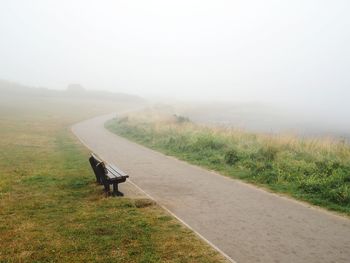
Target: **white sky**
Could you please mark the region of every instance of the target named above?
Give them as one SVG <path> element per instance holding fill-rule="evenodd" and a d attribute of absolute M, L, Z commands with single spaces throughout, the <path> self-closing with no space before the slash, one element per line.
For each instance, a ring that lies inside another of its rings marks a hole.
<path fill-rule="evenodd" d="M 144 95 L 153 95 L 183 99 L 201 99 L 269 101 L 327 109 L 333 108 L 338 112 L 350 112 L 350 25 L 350 0 L 332 0 L 264 0 L 216 0 L 208 1 L 178 0 L 174 1 L 156 0 L 125 1 L 51 0 L 0 0 L 0 78 L 20 82 L 25 84 L 55 88 L 64 88 L 70 83 L 79 83 L 90 89 L 105 89 Z"/>

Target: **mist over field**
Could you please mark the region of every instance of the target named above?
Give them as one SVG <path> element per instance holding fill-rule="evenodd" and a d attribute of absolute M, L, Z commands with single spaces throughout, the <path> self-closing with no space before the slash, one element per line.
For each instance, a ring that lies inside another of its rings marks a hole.
<path fill-rule="evenodd" d="M 218 102 L 178 101 L 162 99 L 147 99 L 140 96 L 106 91 L 88 90 L 78 84 L 74 84 L 67 86 L 65 90 L 56 90 L 45 88 L 39 88 L 31 87 L 8 81 L 0 80 L 0 101 L 1 105 L 0 110 L 5 112 L 7 106 L 12 106 L 26 107 L 30 104 L 39 104 L 44 101 L 52 101 L 64 103 L 70 102 L 71 104 L 76 106 L 90 104 L 93 111 L 94 105 L 106 104 L 107 105 L 115 105 L 114 110 L 123 109 L 134 110 L 151 109 L 170 116 L 176 114 L 190 118 L 190 120 L 201 124 L 228 127 L 245 130 L 250 132 L 267 133 L 285 133 L 309 137 L 332 137 L 349 140 L 350 136 L 349 119 L 343 119 L 331 118 L 314 113 L 290 109 L 286 107 L 271 104 L 255 102 L 246 103 L 230 102 Z"/>
<path fill-rule="evenodd" d="M 109 100 L 158 103 L 169 105 L 177 112 L 199 122 L 232 126 L 258 132 L 291 132 L 303 135 L 349 136 L 350 130 L 350 76 L 348 72 L 350 65 L 350 5 L 348 1 L 301 1 L 254 1 L 177 1 L 173 3 L 158 0 L 146 1 L 62 1 L 56 2 L 39 0 L 35 1 L 2 1 L 0 12 L 0 74 L 2 94 L 68 97 L 78 99 L 105 99 Z M 38 88 L 30 91 L 10 82 Z M 73 82 L 73 89 L 64 91 Z"/>
<path fill-rule="evenodd" d="M 147 262 L 151 263 L 200 262 L 278 262 L 311 263 L 327 262 L 350 263 L 350 0 L 176 0 L 0 0 L 0 262 Z"/>
<path fill-rule="evenodd" d="M 281 133 L 285 133 L 309 137 L 333 137 L 350 139 L 350 123 L 348 117 L 332 116 L 331 112 L 322 112 L 309 111 L 301 109 L 293 109 L 277 105 L 264 103 L 252 103 L 202 103 L 195 106 L 191 106 L 180 112 L 195 121 L 200 123 L 227 127 L 231 127 L 246 130 L 252 132 L 273 133 L 271 134 Z"/>

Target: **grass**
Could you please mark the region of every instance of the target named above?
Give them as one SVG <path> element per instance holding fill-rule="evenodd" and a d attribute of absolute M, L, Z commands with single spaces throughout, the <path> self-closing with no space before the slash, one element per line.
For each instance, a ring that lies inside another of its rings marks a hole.
<path fill-rule="evenodd" d="M 225 175 L 244 180 L 248 182 L 262 186 L 274 191 L 286 194 L 307 202 L 346 214 L 350 216 L 350 148 L 348 144 L 328 138 L 318 139 L 304 139 L 289 135 L 270 135 L 251 133 L 240 130 L 218 127 L 207 127 L 195 124 L 182 116 L 163 117 L 151 112 L 147 112 L 112 120 L 106 123 L 106 127 L 117 134 L 164 153 L 203 167 L 217 171 Z"/>
<path fill-rule="evenodd" d="M 88 153 L 70 132 L 69 125 L 78 120 L 113 109 L 104 104 L 96 108 L 96 104 L 69 101 L 45 99 L 41 101 L 19 102 L 2 101 L 0 107 L 0 262 L 157 262 L 218 262 L 223 261 L 222 257 L 150 200 L 136 200 L 125 198 L 107 198 L 103 193 L 102 188 L 94 183 L 94 177 L 87 161 Z"/>

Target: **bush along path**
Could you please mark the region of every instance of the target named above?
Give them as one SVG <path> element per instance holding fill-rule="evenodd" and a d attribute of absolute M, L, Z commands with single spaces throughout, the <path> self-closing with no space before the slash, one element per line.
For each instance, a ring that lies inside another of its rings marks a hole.
<path fill-rule="evenodd" d="M 323 207 L 350 215 L 350 147 L 344 142 L 325 139 L 301 139 L 293 136 L 283 135 L 267 135 L 250 133 L 231 129 L 206 127 L 191 123 L 188 118 L 177 116 L 161 121 L 154 121 L 132 116 L 109 121 L 105 126 L 110 130 L 122 136 L 154 149 L 158 150 L 166 154 L 175 156 L 180 159 L 214 170 L 226 175 L 266 187 L 274 191 L 288 194 L 294 197 Z"/>

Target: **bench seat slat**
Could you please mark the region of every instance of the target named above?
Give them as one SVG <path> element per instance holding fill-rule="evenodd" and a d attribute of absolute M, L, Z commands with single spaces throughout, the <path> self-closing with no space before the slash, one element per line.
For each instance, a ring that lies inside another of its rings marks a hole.
<path fill-rule="evenodd" d="M 106 176 L 111 179 L 115 179 L 119 177 L 119 176 L 114 173 L 110 172 L 107 168 L 107 172 Z"/>
<path fill-rule="evenodd" d="M 109 164 L 108 166 L 117 173 L 121 176 L 126 177 L 128 177 L 128 175 L 117 167 L 113 165 Z"/>
<path fill-rule="evenodd" d="M 106 165 L 106 168 L 107 172 L 112 174 L 116 176 L 117 177 L 121 177 L 122 175 L 118 173 L 108 165 Z"/>

